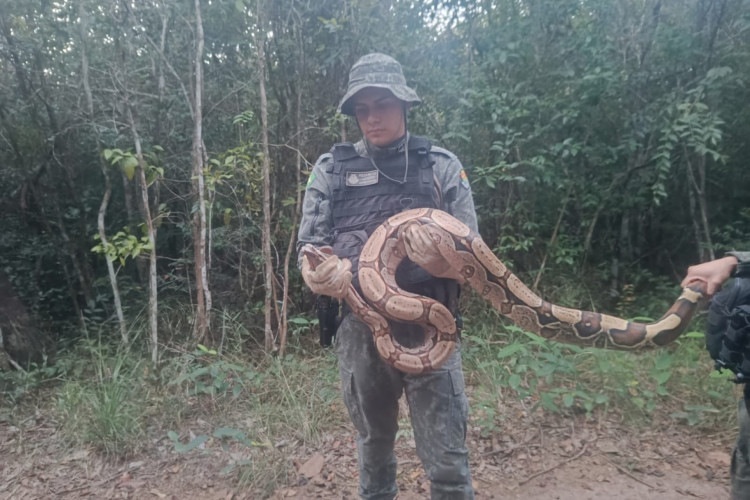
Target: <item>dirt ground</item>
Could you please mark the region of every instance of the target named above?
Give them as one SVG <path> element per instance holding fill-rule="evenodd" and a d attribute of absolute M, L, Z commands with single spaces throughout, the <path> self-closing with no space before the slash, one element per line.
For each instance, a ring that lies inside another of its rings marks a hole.
<path fill-rule="evenodd" d="M 585 416 L 562 416 L 539 411 L 529 414 L 512 402 L 513 407 L 505 409 L 506 423 L 494 433 L 485 433 L 477 426 L 470 427 L 468 439 L 474 484 L 478 499 L 552 499 L 561 500 L 612 499 L 727 499 L 732 432 L 710 435 L 665 419 L 654 428 L 638 429 L 623 425 L 615 415 L 588 420 Z M 109 460 L 90 450 L 66 448 L 56 431 L 56 424 L 39 412 L 26 418 L 19 427 L 0 422 L 0 499 L 196 499 L 236 500 L 262 498 L 264 493 L 237 487 L 237 475 L 222 473 L 226 466 L 248 457 L 246 448 L 210 440 L 202 447 L 179 455 L 166 435 L 152 440 L 144 453 L 125 462 Z M 267 446 L 268 456 L 282 457 L 277 473 L 287 479 L 270 493 L 272 499 L 357 499 L 357 469 L 354 432 L 350 426 L 343 426 L 326 434 L 316 447 L 297 446 L 284 441 Z M 421 467 L 407 426 L 397 440 L 399 500 L 429 499 L 429 484 Z M 199 419 L 185 426 L 184 433 L 211 434 L 214 425 Z"/>

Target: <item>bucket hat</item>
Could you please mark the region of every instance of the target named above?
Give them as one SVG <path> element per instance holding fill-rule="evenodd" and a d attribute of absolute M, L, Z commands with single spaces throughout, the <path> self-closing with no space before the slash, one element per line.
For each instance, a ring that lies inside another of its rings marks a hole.
<path fill-rule="evenodd" d="M 352 67 L 349 74 L 348 88 L 338 107 L 338 111 L 349 116 L 354 116 L 352 97 L 361 90 L 368 87 L 386 88 L 397 98 L 413 105 L 418 105 L 421 101 L 416 92 L 406 85 L 406 81 L 400 63 L 390 56 L 380 53 L 372 53 L 361 57 Z"/>

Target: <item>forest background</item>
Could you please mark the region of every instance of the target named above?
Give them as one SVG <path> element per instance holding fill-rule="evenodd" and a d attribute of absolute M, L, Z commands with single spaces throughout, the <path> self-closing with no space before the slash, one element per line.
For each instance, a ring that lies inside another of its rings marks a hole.
<path fill-rule="evenodd" d="M 356 124 L 335 112 L 353 61 L 374 50 L 395 56 L 424 102 L 409 115 L 409 129 L 458 154 L 469 177 L 484 240 L 527 284 L 553 303 L 633 317 L 658 317 L 678 294 L 678 284 L 688 266 L 749 245 L 750 231 L 750 8 L 743 0 L 412 0 L 287 0 L 183 1 L 1 0 L 0 5 L 0 204 L 0 282 L 3 367 L 17 369 L 3 380 L 3 400 L 15 406 L 29 390 L 52 380 L 59 384 L 61 409 L 75 408 L 69 383 L 84 391 L 127 375 L 131 391 L 156 379 L 190 386 L 192 392 L 239 396 L 235 376 L 273 372 L 268 363 L 295 363 L 320 356 L 311 297 L 297 271 L 294 245 L 304 187 L 313 163 L 336 142 L 359 139 Z M 581 405 L 587 413 L 614 400 L 592 388 L 574 393 L 576 368 L 561 361 L 582 352 L 541 345 L 509 327 L 466 293 L 468 344 L 489 349 L 491 361 L 511 364 L 493 375 L 521 396 L 535 396 L 547 410 Z M 651 357 L 651 389 L 642 394 L 625 380 L 608 389 L 636 397 L 635 405 L 646 413 L 655 407 L 675 366 L 673 352 Z M 526 374 L 548 381 L 555 369 L 572 375 L 567 385 L 543 391 Z M 552 356 L 544 367 L 523 356 L 530 343 Z M 132 443 L 98 437 L 107 451 L 132 452 Z M 686 364 L 711 365 L 695 339 Z M 597 359 L 630 371 L 631 362 L 597 353 Z M 498 412 L 478 404 L 477 414 L 491 424 Z M 694 421 L 706 411 L 680 412 Z M 487 365 L 468 363 L 468 369 L 487 370 Z M 142 430 L 138 418 L 124 424 Z"/>

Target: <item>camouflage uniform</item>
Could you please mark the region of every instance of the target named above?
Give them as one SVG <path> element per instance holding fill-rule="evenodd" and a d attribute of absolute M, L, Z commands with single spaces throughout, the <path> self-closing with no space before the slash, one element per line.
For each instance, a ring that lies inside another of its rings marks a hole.
<path fill-rule="evenodd" d="M 731 484 L 732 500 L 746 500 L 750 499 L 750 416 L 748 415 L 747 404 L 744 397 L 738 403 L 738 420 L 739 432 L 735 447 L 733 451 L 730 471 L 731 475 Z M 750 262 L 750 252 L 729 252 L 733 255 L 741 262 Z"/>
<path fill-rule="evenodd" d="M 431 482 L 432 499 L 470 499 L 474 497 L 469 469 L 468 451 L 465 445 L 468 411 L 459 347 L 441 368 L 422 375 L 405 374 L 385 363 L 378 354 L 369 328 L 350 312 L 345 314 L 336 336 L 343 398 L 358 434 L 357 440 L 360 478 L 359 494 L 366 499 L 393 499 L 397 493 L 394 446 L 398 425 L 398 401 L 404 390 L 409 405 L 417 452 Z M 333 219 L 331 201 L 333 174 L 326 171 L 333 160 L 332 154 L 324 154 L 318 159 L 307 184 L 298 241 L 298 251 L 304 243 L 320 246 L 333 244 Z M 476 231 L 477 224 L 471 190 L 460 162 L 453 153 L 433 146 L 429 153 L 436 184 L 442 194 L 442 208 Z M 339 108 L 351 115 L 351 97 L 362 88 L 373 86 L 387 88 L 402 101 L 418 104 L 419 99 L 414 91 L 405 86 L 399 64 L 387 56 L 372 54 L 362 58 L 350 73 L 349 89 Z M 366 158 L 371 153 L 374 159 L 388 150 L 360 141 L 354 145 L 358 154 Z M 384 71 L 374 79 L 370 78 L 373 69 Z"/>

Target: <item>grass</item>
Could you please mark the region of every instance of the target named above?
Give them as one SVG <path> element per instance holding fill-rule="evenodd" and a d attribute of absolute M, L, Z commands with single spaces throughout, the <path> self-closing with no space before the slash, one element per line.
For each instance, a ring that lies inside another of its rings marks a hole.
<path fill-rule="evenodd" d="M 624 352 L 585 348 L 548 341 L 519 329 L 493 311 L 484 309 L 469 317 L 464 335 L 464 367 L 473 390 L 474 415 L 484 431 L 488 433 L 500 428 L 503 422 L 502 401 L 507 398 L 520 398 L 528 402 L 532 411 L 541 408 L 551 412 L 592 414 L 615 411 L 632 426 L 647 425 L 666 416 L 678 423 L 704 428 L 729 427 L 734 420 L 735 392 L 728 373 L 721 374 L 712 370 L 713 363 L 704 348 L 703 334 L 694 330 L 666 348 L 645 352 Z"/>
<path fill-rule="evenodd" d="M 54 391 L 60 435 L 71 445 L 90 447 L 107 456 L 126 458 L 148 450 L 152 442 L 167 438 L 176 453 L 203 453 L 204 446 L 219 446 L 232 451 L 232 462 L 223 472 L 233 475 L 238 484 L 263 496 L 290 482 L 295 470 L 287 451 L 303 446 L 315 446 L 327 432 L 334 432 L 349 421 L 340 397 L 336 358 L 330 350 L 322 350 L 309 333 L 310 322 L 291 336 L 285 357 L 265 355 L 259 347 L 247 352 L 250 335 L 236 314 L 221 316 L 221 351 L 202 346 L 186 349 L 180 345 L 178 328 L 169 329 L 170 347 L 165 349 L 158 370 L 151 365 L 141 328 L 131 333 L 132 345 L 121 346 L 116 332 L 102 329 L 94 336 L 86 336 L 59 354 L 54 367 L 44 366 L 26 373 L 0 374 L 0 397 L 15 408 L 41 388 Z M 667 348 L 645 353 L 616 352 L 581 348 L 547 341 L 519 330 L 478 300 L 469 302 L 463 348 L 465 375 L 471 388 L 472 422 L 487 435 L 500 430 L 506 423 L 508 401 L 521 399 L 528 412 L 555 412 L 565 415 L 615 415 L 628 425 L 637 427 L 652 424 L 687 425 L 705 429 L 730 429 L 734 422 L 735 394 L 727 376 L 713 371 L 700 334 L 693 332 Z M 23 417 L 8 413 L 1 418 L 20 421 Z M 197 422 L 203 422 L 199 435 L 192 434 Z"/>

